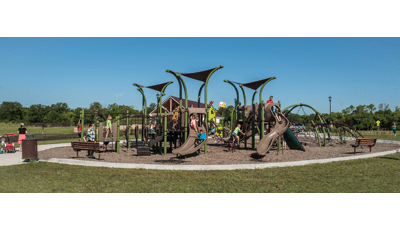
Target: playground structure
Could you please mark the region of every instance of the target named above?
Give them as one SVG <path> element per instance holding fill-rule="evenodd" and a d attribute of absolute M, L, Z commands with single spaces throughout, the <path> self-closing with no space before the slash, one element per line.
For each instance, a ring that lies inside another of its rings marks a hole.
<path fill-rule="evenodd" d="M 331 123 L 333 127 L 333 133 L 335 133 L 339 138 L 341 142 L 343 142 L 347 132 L 349 134 L 356 139 L 360 138 L 364 138 L 364 136 L 356 130 L 353 126 L 348 123 L 344 121 L 337 121 Z M 329 129 L 329 125 L 331 124 L 325 123 L 317 123 L 312 125 L 313 128 L 321 127 L 327 129 Z"/>
<path fill-rule="evenodd" d="M 269 78 L 248 83 L 239 83 L 227 80 L 223 81 L 229 84 L 235 89 L 236 95 L 234 110 L 232 111 L 231 120 L 231 125 L 230 129 L 233 130 L 239 123 L 244 131 L 245 135 L 240 135 L 239 139 L 243 141 L 246 149 L 247 147 L 247 139 L 252 137 L 252 149 L 255 150 L 256 149 L 255 142 L 255 136 L 257 132 L 260 136 L 261 139 L 264 135 L 265 125 L 264 114 L 264 110 L 259 108 L 259 105 L 264 104 L 264 102 L 262 99 L 262 93 L 264 88 L 267 83 L 277 78 L 275 77 L 271 77 Z M 247 103 L 245 91 L 243 87 L 246 87 L 254 90 L 252 101 L 252 105 L 247 106 Z M 238 84 L 242 91 L 244 104 L 245 105 L 241 106 L 239 95 L 239 92 L 235 84 Z M 258 93 L 257 89 L 261 87 L 260 91 L 259 104 L 256 104 L 255 101 L 255 95 Z M 279 148 L 280 151 L 280 145 Z"/>
<path fill-rule="evenodd" d="M 106 131 L 104 124 L 96 119 L 96 141 L 102 141 L 106 148 L 108 143 L 115 143 L 114 151 L 119 152 L 121 147 L 131 148 L 132 144 L 136 148 L 142 147 L 166 155 L 168 142 L 170 151 L 178 155 L 194 153 L 201 148 L 207 153 L 207 141 L 211 123 L 215 121 L 215 110 L 212 105 L 212 101 L 207 105 L 207 86 L 212 75 L 224 66 L 221 65 L 212 69 L 193 73 L 184 73 L 165 70 L 176 78 L 179 84 L 179 111 L 174 110 L 174 114 L 168 114 L 162 105 L 162 98 L 166 89 L 173 81 L 150 86 L 143 86 L 136 83 L 133 84 L 142 95 L 142 114 L 119 113 L 112 124 L 113 133 L 111 140 L 103 139 Z M 240 142 L 236 143 L 240 148 L 240 143 L 244 143 L 244 148 L 247 149 L 247 140 L 252 137 L 251 150 L 257 150 L 258 154 L 263 154 L 269 151 L 274 143 L 281 152 L 281 142 L 284 138 L 290 149 L 305 151 L 301 144 L 296 137 L 299 133 L 292 133 L 289 127 L 290 123 L 287 117 L 295 107 L 308 107 L 313 110 L 320 122 L 313 122 L 312 128 L 320 147 L 321 142 L 319 130 L 323 133 L 323 145 L 326 146 L 326 141 L 330 139 L 330 133 L 325 131 L 328 125 L 316 110 L 310 106 L 303 104 L 292 105 L 282 110 L 283 115 L 281 118 L 282 122 L 277 122 L 277 118 L 274 114 L 274 109 L 281 110 L 281 103 L 264 103 L 262 96 L 263 90 L 268 83 L 277 77 L 272 77 L 248 83 L 241 83 L 223 80 L 235 88 L 236 96 L 231 116 L 230 128 L 219 128 L 224 134 L 230 134 L 239 123 L 244 134 L 239 135 Z M 188 108 L 188 98 L 186 85 L 182 76 L 203 82 L 198 91 L 198 108 Z M 147 116 L 147 101 L 144 91 L 146 87 L 157 91 L 161 94 L 157 99 L 157 116 Z M 197 134 L 189 125 L 190 121 L 190 115 L 196 115 L 198 130 L 203 130 L 206 135 L 205 140 L 196 146 Z M 351 127 L 347 126 L 342 123 L 335 123 L 336 127 L 341 127 L 342 132 L 349 132 L 354 136 L 361 135 L 352 131 Z M 247 105 L 244 87 L 254 90 L 251 101 L 251 105 Z M 227 138 L 219 138 L 219 140 L 229 144 L 234 148 L 235 140 Z M 201 95 L 204 88 L 204 108 L 200 108 Z M 243 106 L 240 100 L 237 84 L 243 93 Z M 256 133 L 260 138 L 260 143 L 256 147 L 255 140 Z M 81 110 L 82 126 L 83 126 L 85 111 Z M 259 102 L 255 103 L 255 96 L 259 91 Z M 185 99 L 185 106 L 182 102 L 183 92 Z M 121 146 L 121 140 L 125 140 L 125 145 Z M 85 113 L 94 114 L 98 115 L 101 113 Z M 152 129 L 155 133 L 149 133 Z"/>
<path fill-rule="evenodd" d="M 289 140 L 288 143 L 289 148 L 304 150 L 294 135 L 288 130 L 289 121 L 285 122 L 285 126 L 276 125 L 270 135 L 271 122 L 275 122 L 274 116 L 272 116 L 272 109 L 271 105 L 264 104 L 262 97 L 262 92 L 266 84 L 272 80 L 276 79 L 276 77 L 269 78 L 249 83 L 242 83 L 232 82 L 228 80 L 223 81 L 232 85 L 236 92 L 237 97 L 235 101 L 235 108 L 232 113 L 231 122 L 231 130 L 240 123 L 245 134 L 239 136 L 240 142 L 244 142 L 245 148 L 247 148 L 247 140 L 252 136 L 252 149 L 256 150 L 255 141 L 255 135 L 258 133 L 261 138 L 259 151 L 262 152 L 271 148 L 272 144 L 264 144 L 278 140 L 278 151 L 281 151 L 281 136 L 285 134 L 285 137 Z M 200 130 L 205 131 L 208 138 L 209 122 L 213 117 L 211 115 L 213 110 L 212 101 L 207 107 L 207 84 L 210 78 L 215 71 L 224 66 L 220 66 L 213 69 L 194 73 L 180 73 L 169 70 L 165 71 L 172 74 L 178 80 L 180 89 L 179 96 L 179 111 L 177 117 L 179 128 L 173 131 L 180 133 L 179 138 L 181 141 L 181 146 L 171 152 L 175 154 L 184 154 L 193 153 L 204 145 L 204 153 L 207 153 L 207 138 L 199 146 L 193 146 L 197 138 L 196 134 L 188 125 L 189 120 L 188 113 L 196 114 L 199 120 L 197 124 Z M 186 84 L 180 75 L 204 82 L 200 87 L 198 95 L 198 107 L 200 106 L 201 92 L 205 88 L 205 99 L 204 103 L 205 107 L 200 110 L 192 110 L 197 108 L 187 108 L 187 91 Z M 247 87 L 254 90 L 252 101 L 252 105 L 247 106 L 246 95 L 243 87 Z M 243 92 L 244 106 L 240 106 L 239 93 L 235 85 L 237 83 Z M 144 93 L 142 89 L 143 87 L 138 84 L 134 84 L 143 95 L 143 107 L 147 107 Z M 150 87 L 163 93 L 165 88 L 162 84 Z M 184 89 L 186 105 L 184 111 L 182 108 L 182 93 Z M 259 104 L 256 104 L 254 98 L 260 87 Z M 265 126 L 268 121 L 268 127 L 267 131 L 268 137 L 264 140 Z M 161 97 L 157 103 L 160 110 L 158 114 L 162 114 L 161 107 Z M 232 143 L 234 146 L 234 141 L 229 142 L 226 138 L 222 140 L 226 143 Z M 162 133 L 169 133 L 173 130 L 162 130 Z M 155 142 L 160 141 L 162 134 L 159 139 L 155 139 Z M 273 105 L 280 108 L 279 103 Z M 144 113 L 147 112 L 143 109 Z"/>
<path fill-rule="evenodd" d="M 301 104 L 297 104 L 289 106 L 282 110 L 286 117 L 288 117 L 291 112 L 296 108 L 299 107 L 299 111 L 301 108 L 305 114 L 304 108 L 302 107 L 306 107 L 314 111 L 315 113 L 315 117 L 321 122 L 317 124 L 326 124 L 325 120 L 323 118 L 317 110 L 310 106 L 309 105 L 300 103 Z M 321 132 L 322 130 L 323 136 L 323 146 L 326 146 L 327 140 L 326 134 L 327 136 L 328 134 L 328 140 L 330 140 L 330 133 L 326 131 L 325 127 L 322 127 Z M 321 147 L 322 145 L 321 141 L 320 136 L 319 134 L 317 135 L 317 133 L 319 133 L 318 127 L 315 127 L 313 126 L 319 146 Z M 314 121 L 311 121 L 313 125 L 316 124 Z"/>
<path fill-rule="evenodd" d="M 309 105 L 300 103 L 300 104 L 293 105 L 289 106 L 282 111 L 287 116 L 296 108 L 298 108 L 298 111 L 302 110 L 303 114 L 307 115 L 305 112 L 303 107 L 307 107 L 315 112 L 315 117 L 317 121 L 311 120 L 311 126 L 307 127 L 307 130 L 302 130 L 302 136 L 314 138 L 317 141 L 319 146 L 326 146 L 327 141 L 331 141 L 331 134 L 334 133 L 338 136 L 341 142 L 343 142 L 347 132 L 349 134 L 355 138 L 363 138 L 363 135 L 356 130 L 353 126 L 348 123 L 344 121 L 340 121 L 332 122 L 333 132 L 329 132 L 330 123 L 326 122 L 322 115 L 315 109 Z"/>
<path fill-rule="evenodd" d="M 214 72 L 223 67 L 224 66 L 218 66 L 218 67 L 200 72 L 190 73 L 180 73 L 169 70 L 165 71 L 171 73 L 178 81 L 180 90 L 179 97 L 179 113 L 172 115 L 168 115 L 164 110 L 164 115 L 162 112 L 162 96 L 168 85 L 173 83 L 173 81 L 146 87 L 135 83 L 133 84 L 142 95 L 142 115 L 133 115 L 125 114 L 126 116 L 121 118 L 117 117 L 117 123 L 113 126 L 120 127 L 120 120 L 127 118 L 126 125 L 125 138 L 127 138 L 127 148 L 130 148 L 130 143 L 133 142 L 128 140 L 131 133 L 129 123 L 129 118 L 141 118 L 141 131 L 136 125 L 135 130 L 135 140 L 136 146 L 148 146 L 149 148 L 154 147 L 153 150 L 157 150 L 161 153 L 162 149 L 164 149 L 163 154 L 167 155 L 167 142 L 170 141 L 170 146 L 172 149 L 172 142 L 176 145 L 176 140 L 180 141 L 181 147 L 192 143 L 192 138 L 188 138 L 188 134 L 193 136 L 189 130 L 188 121 L 188 100 L 186 84 L 185 83 L 181 76 L 185 76 L 197 80 L 204 82 L 200 88 L 199 92 L 198 103 L 200 106 L 200 97 L 203 87 L 204 89 L 205 100 L 204 104 L 207 105 L 207 86 L 210 78 Z M 160 97 L 157 102 L 157 116 L 147 116 L 147 102 L 143 88 L 149 88 L 160 92 Z M 207 112 L 207 108 L 203 108 L 204 111 L 195 111 L 196 114 L 201 115 L 203 120 L 199 122 L 199 126 L 208 126 Z M 116 151 L 119 152 L 119 143 L 120 139 L 119 128 L 116 129 L 118 133 L 116 138 L 113 137 L 112 141 L 116 142 Z M 149 129 L 148 125 L 155 125 L 155 133 L 152 138 L 148 137 L 152 134 L 148 134 Z M 185 110 L 182 109 L 182 95 L 183 89 L 185 94 Z M 207 153 L 207 139 L 203 143 L 204 149 L 204 153 Z"/>

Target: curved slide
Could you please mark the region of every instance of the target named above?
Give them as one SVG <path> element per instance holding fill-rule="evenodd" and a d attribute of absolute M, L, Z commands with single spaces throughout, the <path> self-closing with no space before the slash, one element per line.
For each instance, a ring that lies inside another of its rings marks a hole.
<path fill-rule="evenodd" d="M 188 138 L 185 143 L 184 143 L 178 148 L 173 150 L 172 153 L 175 154 L 188 154 L 196 152 L 199 149 L 205 144 L 205 140 L 197 146 L 195 146 L 195 142 L 198 137 L 196 133 L 193 129 L 189 128 L 189 134 Z M 203 108 L 189 108 L 188 110 L 188 114 L 204 114 L 204 119 L 206 114 L 206 110 Z M 202 127 L 198 127 L 199 130 L 204 130 L 206 141 L 208 137 L 208 130 L 207 130 L 205 122 L 204 121 Z M 188 123 L 189 125 L 190 123 L 190 119 Z"/>
<path fill-rule="evenodd" d="M 273 130 L 261 139 L 259 145 L 257 146 L 257 150 L 258 154 L 264 154 L 269 151 L 272 146 L 273 143 L 277 140 L 279 136 L 283 135 L 285 133 L 289 126 L 289 122 L 287 118 L 282 116 L 282 122 L 280 125 L 277 121 Z M 280 104 L 276 104 L 269 103 L 265 105 L 265 116 L 269 120 L 275 120 L 274 116 L 272 114 L 272 108 L 274 105 L 276 106 Z"/>
<path fill-rule="evenodd" d="M 305 151 L 305 150 L 294 135 L 292 133 L 290 129 L 289 128 L 285 131 L 284 136 L 284 137 L 288 147 L 291 149 L 302 150 L 300 151 Z"/>

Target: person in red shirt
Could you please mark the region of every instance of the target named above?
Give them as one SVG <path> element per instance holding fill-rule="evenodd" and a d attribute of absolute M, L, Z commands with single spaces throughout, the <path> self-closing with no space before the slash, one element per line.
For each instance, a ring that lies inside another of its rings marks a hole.
<path fill-rule="evenodd" d="M 270 99 L 266 101 L 268 102 L 266 103 L 273 103 L 273 96 L 270 96 Z"/>
<path fill-rule="evenodd" d="M 77 129 L 78 127 L 78 133 L 79 141 L 81 141 L 81 122 L 80 124 L 81 119 L 81 117 L 78 122 Z M 86 143 L 85 137 L 83 137 L 83 138 Z"/>

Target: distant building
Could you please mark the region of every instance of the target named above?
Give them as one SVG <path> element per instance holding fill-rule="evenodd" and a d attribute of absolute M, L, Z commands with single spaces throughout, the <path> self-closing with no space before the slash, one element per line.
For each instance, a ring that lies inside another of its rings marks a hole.
<path fill-rule="evenodd" d="M 179 97 L 170 96 L 164 100 L 162 104 L 162 112 L 163 114 L 165 110 L 166 111 L 168 115 L 172 115 L 174 112 L 179 111 Z M 189 109 L 191 107 L 197 108 L 198 106 L 198 102 L 188 100 L 188 105 Z M 216 122 L 219 123 L 222 121 L 222 115 L 217 112 L 216 113 Z M 156 116 L 157 114 L 157 108 L 156 108 L 150 112 L 150 116 Z M 182 109 L 184 112 L 185 108 L 185 99 L 182 99 Z M 203 108 L 204 108 L 204 103 L 200 103 L 200 107 Z"/>

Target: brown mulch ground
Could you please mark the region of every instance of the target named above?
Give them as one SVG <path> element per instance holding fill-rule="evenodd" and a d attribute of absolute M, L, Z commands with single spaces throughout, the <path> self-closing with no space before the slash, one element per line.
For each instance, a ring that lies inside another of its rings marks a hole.
<path fill-rule="evenodd" d="M 305 152 L 294 150 L 286 150 L 279 152 L 274 148 L 263 157 L 258 156 L 256 151 L 248 149 L 237 149 L 234 153 L 230 152 L 227 148 L 219 144 L 214 144 L 212 140 L 209 140 L 207 154 L 201 153 L 195 153 L 184 156 L 177 157 L 175 154 L 169 153 L 166 156 L 158 154 L 153 154 L 150 156 L 137 156 L 136 149 L 132 148 L 127 151 L 126 147 L 121 148 L 121 153 L 109 152 L 101 154 L 101 162 L 130 163 L 157 164 L 168 164 L 173 165 L 177 164 L 186 165 L 202 165 L 235 164 L 249 164 L 256 163 L 279 162 L 295 161 L 341 157 L 366 154 L 370 153 L 369 147 L 358 147 L 355 155 L 353 147 L 348 145 L 355 141 L 347 141 L 347 143 L 341 143 L 335 140 L 328 142 L 327 147 L 318 147 L 313 139 L 300 138 L 299 141 L 304 142 Z M 91 159 L 86 157 L 87 151 L 83 151 L 79 152 L 79 158 L 76 158 L 76 154 L 71 147 L 59 147 L 38 152 L 39 159 L 46 160 L 52 158 L 75 159 L 81 160 L 98 161 L 98 153 L 93 154 L 97 159 Z M 377 143 L 372 149 L 372 153 L 400 149 L 400 145 L 387 143 Z M 251 143 L 249 140 L 248 147 L 251 147 Z M 244 148 L 244 143 L 240 146 Z M 258 141 L 256 139 L 256 147 Z"/>

